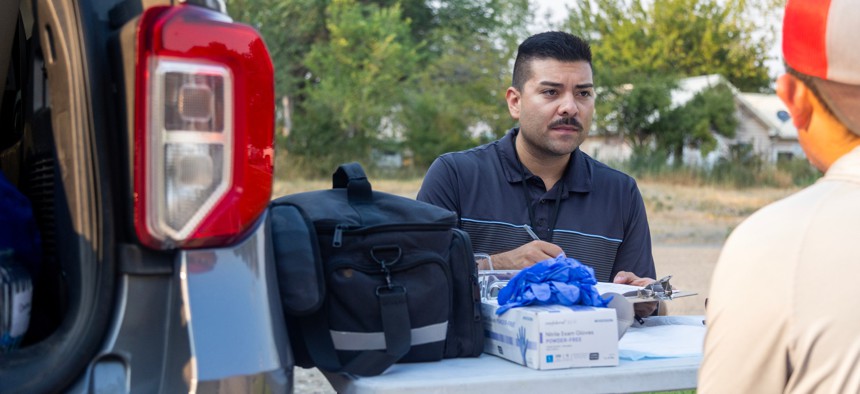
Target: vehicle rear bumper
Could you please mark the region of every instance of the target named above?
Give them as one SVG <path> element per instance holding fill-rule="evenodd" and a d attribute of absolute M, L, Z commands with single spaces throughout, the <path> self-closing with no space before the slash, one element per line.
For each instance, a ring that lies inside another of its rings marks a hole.
<path fill-rule="evenodd" d="M 252 233 L 240 243 L 227 247 L 179 251 L 162 263 L 175 266 L 165 274 L 123 274 L 118 284 L 118 295 L 114 310 L 114 320 L 99 355 L 88 365 L 86 372 L 67 392 L 194 393 L 291 393 L 293 362 L 281 307 L 267 218 L 263 216 Z"/>
<path fill-rule="evenodd" d="M 221 392 L 226 388 L 230 392 L 273 392 L 291 391 L 292 360 L 280 300 L 267 218 L 263 216 L 257 228 L 247 239 L 233 247 L 182 251 L 179 255 L 179 273 L 182 292 L 183 312 L 189 335 L 192 360 L 190 367 L 192 391 Z"/>

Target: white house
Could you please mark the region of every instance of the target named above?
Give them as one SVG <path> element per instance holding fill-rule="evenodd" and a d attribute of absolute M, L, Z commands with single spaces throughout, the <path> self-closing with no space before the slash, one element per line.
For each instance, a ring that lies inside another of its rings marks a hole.
<path fill-rule="evenodd" d="M 761 140 L 754 150 L 765 157 L 767 161 L 772 162 L 782 159 L 802 158 L 806 156 L 798 143 L 797 130 L 790 118 L 790 114 L 782 101 L 775 94 L 741 93 L 736 98 L 740 124 L 738 128 L 736 140 L 750 136 L 746 138 L 756 139 L 750 135 L 767 135 L 766 142 Z"/>
<path fill-rule="evenodd" d="M 697 93 L 722 82 L 727 84 L 734 93 L 736 113 L 739 123 L 735 137 L 730 139 L 716 134 L 717 148 L 705 156 L 701 156 L 699 149 L 685 148 L 683 160 L 685 164 L 709 167 L 722 158 L 730 158 L 730 147 L 737 145 L 749 145 L 754 153 L 759 155 L 767 162 L 774 163 L 779 159 L 803 158 L 804 154 L 797 140 L 797 131 L 790 119 L 789 113 L 779 98 L 774 94 L 744 93 L 740 92 L 721 76 L 714 74 L 683 79 L 679 81 L 679 87 L 672 92 L 672 107 L 680 106 L 692 99 Z M 632 153 L 632 149 L 627 141 L 622 138 L 602 136 L 592 130 L 592 135 L 588 137 L 581 147 L 583 151 L 599 160 L 607 162 L 616 162 L 626 160 Z"/>

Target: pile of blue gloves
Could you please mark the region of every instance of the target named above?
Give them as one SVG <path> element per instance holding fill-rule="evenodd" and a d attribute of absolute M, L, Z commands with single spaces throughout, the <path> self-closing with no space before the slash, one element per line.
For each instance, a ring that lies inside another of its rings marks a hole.
<path fill-rule="evenodd" d="M 595 286 L 597 282 L 592 268 L 582 264 L 575 259 L 562 256 L 552 259 L 547 259 L 521 271 L 500 290 L 497 299 L 500 306 L 496 311 L 497 316 L 512 308 L 530 305 L 544 305 L 557 304 L 569 306 L 576 305 L 606 307 L 612 298 L 603 299 L 599 294 Z"/>

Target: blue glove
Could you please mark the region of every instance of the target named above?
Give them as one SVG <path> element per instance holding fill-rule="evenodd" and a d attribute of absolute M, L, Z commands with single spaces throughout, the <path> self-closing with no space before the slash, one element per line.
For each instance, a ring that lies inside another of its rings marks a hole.
<path fill-rule="evenodd" d="M 603 299 L 594 286 L 597 282 L 592 268 L 582 264 L 578 261 L 561 255 L 555 259 L 547 259 L 521 271 L 513 278 L 499 291 L 498 300 L 500 307 L 495 312 L 499 316 L 511 308 L 529 305 L 546 305 L 557 304 L 569 306 L 576 305 L 606 307 L 612 298 Z"/>

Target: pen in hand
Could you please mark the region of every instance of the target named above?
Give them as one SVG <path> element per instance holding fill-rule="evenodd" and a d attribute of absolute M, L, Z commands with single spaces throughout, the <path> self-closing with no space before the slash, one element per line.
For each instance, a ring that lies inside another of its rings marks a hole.
<path fill-rule="evenodd" d="M 527 225 L 524 225 L 524 228 L 529 235 L 530 235 L 533 240 L 540 240 L 540 239 L 532 229 L 531 226 Z"/>

